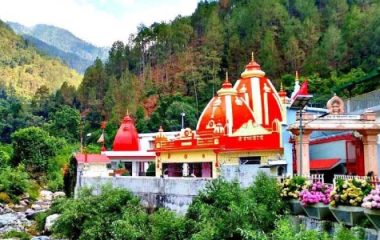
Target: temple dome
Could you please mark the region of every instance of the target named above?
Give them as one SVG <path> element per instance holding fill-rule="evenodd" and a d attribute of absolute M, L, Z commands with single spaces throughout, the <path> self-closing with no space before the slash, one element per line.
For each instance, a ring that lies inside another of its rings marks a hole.
<path fill-rule="evenodd" d="M 213 97 L 203 111 L 199 119 L 197 126 L 197 132 L 200 136 L 210 134 L 215 135 L 226 134 L 233 137 L 237 132 L 244 135 L 252 135 L 252 131 L 248 134 L 246 130 L 250 129 L 255 122 L 253 114 L 248 105 L 238 96 L 237 91 L 233 88 L 227 77 L 226 80 L 223 84 L 221 89 L 217 92 L 217 96 Z"/>
<path fill-rule="evenodd" d="M 139 140 L 137 131 L 134 125 L 134 122 L 130 117 L 128 113 L 127 114 L 124 118 L 120 126 L 114 139 L 113 147 L 113 151 L 139 151 Z"/>
<path fill-rule="evenodd" d="M 265 76 L 265 72 L 262 71 L 259 64 L 254 60 L 252 55 L 252 60 L 247 64 L 245 71 L 241 74 L 241 78 L 235 82 L 234 88 L 238 93 L 238 94 L 247 104 L 252 111 L 256 121 L 256 123 L 260 125 L 264 128 L 270 130 L 278 127 L 274 127 L 274 125 L 278 125 L 279 122 L 282 122 L 283 116 L 282 104 L 281 99 L 277 91 L 274 87 L 270 80 Z"/>

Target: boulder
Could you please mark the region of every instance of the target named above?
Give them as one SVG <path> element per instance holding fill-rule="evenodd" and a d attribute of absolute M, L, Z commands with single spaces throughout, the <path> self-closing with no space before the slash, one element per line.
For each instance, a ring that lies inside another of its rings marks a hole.
<path fill-rule="evenodd" d="M 56 199 L 61 197 L 65 197 L 66 195 L 64 192 L 60 191 L 56 192 L 53 194 L 53 199 Z"/>
<path fill-rule="evenodd" d="M 57 219 L 59 218 L 60 214 L 55 214 L 48 216 L 46 219 L 45 227 L 45 231 L 50 232 L 51 230 L 51 228 Z"/>
<path fill-rule="evenodd" d="M 42 190 L 41 192 L 40 190 L 40 198 L 44 201 L 52 201 L 53 199 L 53 193 L 50 191 L 46 190 Z"/>

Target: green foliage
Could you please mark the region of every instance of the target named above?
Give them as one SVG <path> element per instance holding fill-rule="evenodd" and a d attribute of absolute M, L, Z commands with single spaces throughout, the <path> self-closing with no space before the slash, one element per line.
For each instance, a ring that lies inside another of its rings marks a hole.
<path fill-rule="evenodd" d="M 71 239 L 112 239 L 113 233 L 112 227 L 114 222 L 122 218 L 125 208 L 129 207 L 136 208 L 141 208 L 139 205 L 139 199 L 131 195 L 128 191 L 120 189 L 114 189 L 108 186 L 104 186 L 102 189 L 101 194 L 96 196 L 91 195 L 90 191 L 85 191 L 81 193 L 79 199 L 71 199 L 61 202 L 61 206 L 62 214 L 53 227 L 53 232 L 62 235 Z"/>
<path fill-rule="evenodd" d="M 29 177 L 23 166 L 24 165 L 20 165 L 16 168 L 6 167 L 0 170 L 0 192 L 4 192 L 7 193 L 12 200 L 18 202 L 18 196 L 22 195 L 23 193 L 27 192 L 29 185 Z"/>
<path fill-rule="evenodd" d="M 9 238 L 13 239 L 15 238 L 21 240 L 29 240 L 31 239 L 31 235 L 25 232 L 21 232 L 13 230 L 12 230 L 8 232 L 7 232 L 1 236 L 3 240 L 4 239 L 9 239 Z"/>
<path fill-rule="evenodd" d="M 183 217 L 178 216 L 173 212 L 166 210 L 160 209 L 150 216 L 150 222 L 151 228 L 150 239 L 156 240 L 165 239 L 185 239 L 187 235 L 186 232 L 186 223 Z"/>
<path fill-rule="evenodd" d="M 196 239 L 233 239 L 254 238 L 258 239 L 263 233 L 270 232 L 274 227 L 274 221 L 283 211 L 283 204 L 280 198 L 280 193 L 276 181 L 263 173 L 260 173 L 251 187 L 245 190 L 240 188 L 239 183 L 234 182 L 232 183 L 219 179 L 214 181 L 202 192 L 194 199 L 188 210 L 187 217 L 193 225 L 191 229 L 194 231 L 193 236 Z"/>
<path fill-rule="evenodd" d="M 79 74 L 69 68 L 57 59 L 50 58 L 40 53 L 34 47 L 17 35 L 4 23 L 0 19 L 0 52 L 2 53 L 0 56 L 0 77 L 1 75 L 0 85 L 5 86 L 8 88 L 13 88 L 17 96 L 22 96 L 30 99 L 39 87 L 45 85 L 52 91 L 59 89 L 64 81 L 76 86 L 79 84 L 81 78 Z"/>
<path fill-rule="evenodd" d="M 49 163 L 49 159 L 56 156 L 59 147 L 65 143 L 61 140 L 50 136 L 49 133 L 40 128 L 36 127 L 30 127 L 28 128 L 21 129 L 12 134 L 12 145 L 14 150 L 14 154 L 12 159 L 12 163 L 16 166 L 21 163 L 25 165 L 27 171 L 32 174 L 37 174 L 33 177 L 38 177 L 38 173 L 43 173 L 47 171 Z"/>
<path fill-rule="evenodd" d="M 50 133 L 55 136 L 65 138 L 66 140 L 71 142 L 78 141 L 79 137 L 79 133 L 80 115 L 79 111 L 73 108 L 64 105 L 60 109 L 53 113 L 51 120 L 52 122 L 50 128 Z"/>

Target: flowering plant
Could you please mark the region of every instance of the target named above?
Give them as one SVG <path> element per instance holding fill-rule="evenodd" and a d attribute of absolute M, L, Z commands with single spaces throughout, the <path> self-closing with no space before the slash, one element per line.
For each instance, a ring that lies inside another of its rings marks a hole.
<path fill-rule="evenodd" d="M 361 179 L 351 179 L 345 180 L 341 179 L 337 179 L 336 185 L 334 191 L 331 192 L 330 197 L 330 206 L 336 206 L 340 204 L 343 205 L 356 206 L 360 206 L 363 201 L 364 196 L 370 193 L 373 187 L 369 183 L 368 181 Z"/>
<path fill-rule="evenodd" d="M 299 197 L 299 195 L 303 188 L 306 186 L 307 180 L 305 177 L 299 176 L 293 176 L 295 177 L 285 179 L 284 181 L 281 185 L 281 197 L 285 199 L 298 199 Z"/>
<path fill-rule="evenodd" d="M 364 196 L 362 207 L 370 209 L 376 209 L 376 210 L 380 209 L 380 186 L 378 185 L 377 184 L 376 189 L 372 190 L 365 198 Z"/>
<path fill-rule="evenodd" d="M 312 204 L 321 203 L 327 204 L 329 203 L 330 195 L 331 191 L 332 193 L 332 187 L 329 185 L 323 183 L 319 181 L 308 185 L 304 190 L 302 190 L 299 197 L 302 205 L 308 205 Z"/>

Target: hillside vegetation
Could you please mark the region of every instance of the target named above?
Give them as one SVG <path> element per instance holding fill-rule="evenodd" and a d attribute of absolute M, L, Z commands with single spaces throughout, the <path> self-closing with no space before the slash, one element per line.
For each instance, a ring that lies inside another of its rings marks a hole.
<path fill-rule="evenodd" d="M 311 103 L 322 108 L 334 92 L 343 97 L 370 91 L 380 85 L 363 83 L 360 87 L 340 88 L 375 71 L 379 68 L 380 50 L 380 1 L 309 0 L 221 0 L 219 1 L 201 1 L 192 15 L 187 17 L 179 16 L 169 23 L 155 23 L 150 26 L 140 25 L 128 43 L 115 42 L 111 48 L 109 58 L 104 63 L 99 61 L 87 69 L 82 83 L 77 92 L 81 110 L 91 110 L 91 122 L 100 122 L 102 118 L 117 124 L 128 109 L 136 115 L 139 132 L 156 131 L 161 124 L 165 130 L 179 130 L 181 125 L 180 112 L 186 112 L 185 125 L 194 128 L 202 109 L 218 90 L 227 70 L 233 83 L 239 78 L 253 51 L 258 62 L 277 88 L 283 83 L 289 95 L 292 90 L 295 70 L 299 71 L 302 79 L 309 78 L 309 90 L 315 95 Z"/>
<path fill-rule="evenodd" d="M 74 86 L 78 86 L 82 77 L 75 71 L 71 69 L 58 60 L 42 54 L 12 31 L 4 22 L 0 21 L 0 85 L 9 89 L 13 89 L 16 95 L 28 98 L 34 95 L 37 89 L 44 85 L 51 91 L 54 91 L 60 88 L 64 81 Z"/>
<path fill-rule="evenodd" d="M 31 43 L 41 51 L 51 56 L 57 57 L 69 66 L 83 74 L 87 67 L 91 65 L 97 57 L 103 60 L 107 58 L 108 54 L 108 48 L 97 47 L 75 36 L 70 32 L 64 29 L 49 25 L 42 24 L 38 24 L 32 27 L 27 27 L 15 22 L 6 22 L 17 34 L 22 35 L 24 39 Z"/>

